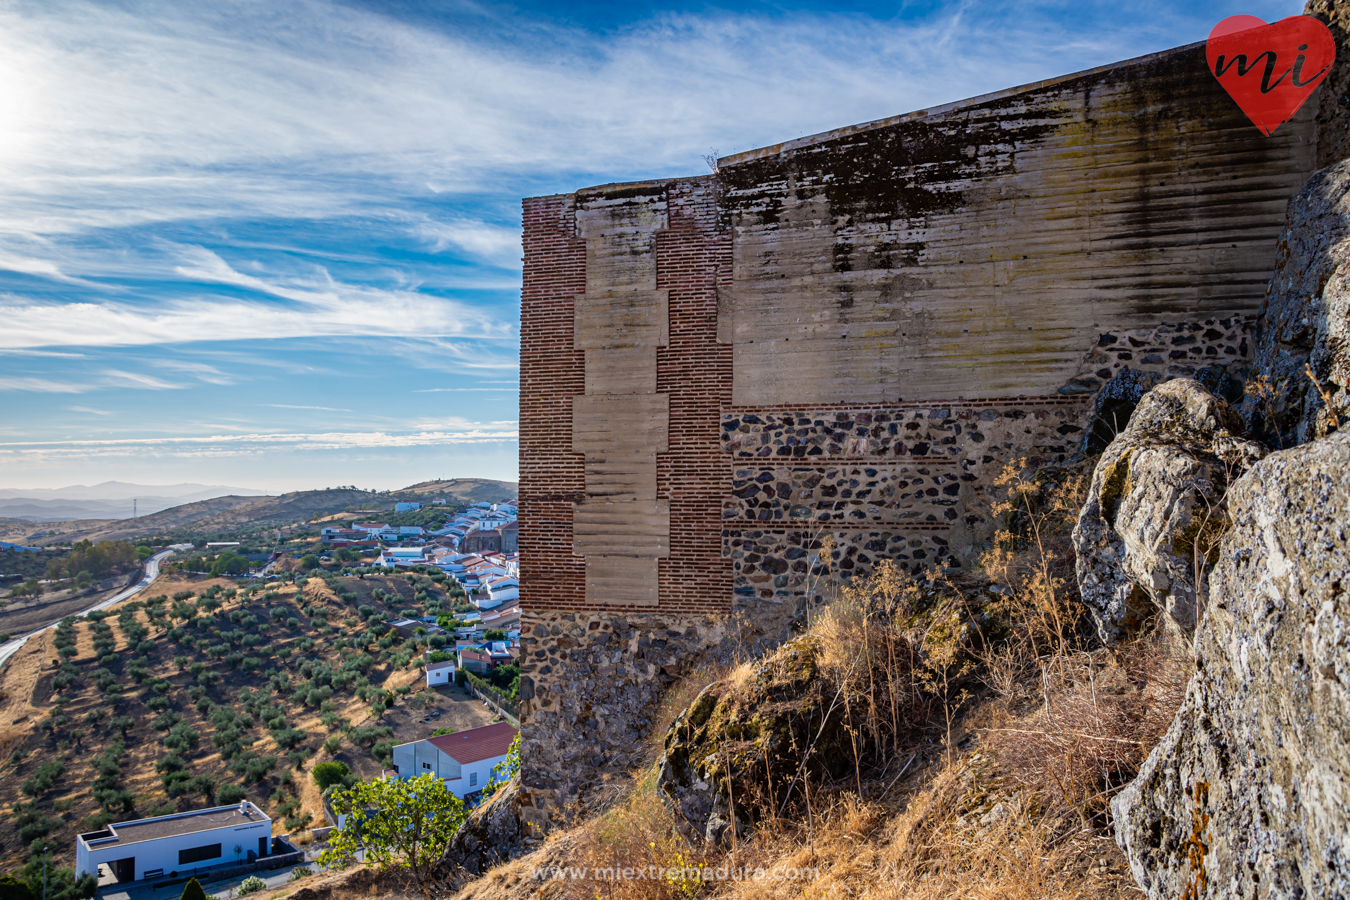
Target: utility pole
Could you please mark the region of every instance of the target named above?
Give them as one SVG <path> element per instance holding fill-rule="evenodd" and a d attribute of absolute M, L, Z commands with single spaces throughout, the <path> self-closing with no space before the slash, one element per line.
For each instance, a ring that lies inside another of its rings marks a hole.
<path fill-rule="evenodd" d="M 133 499 L 133 519 L 137 518 L 138 515 L 137 510 L 137 503 L 138 503 L 137 499 Z"/>

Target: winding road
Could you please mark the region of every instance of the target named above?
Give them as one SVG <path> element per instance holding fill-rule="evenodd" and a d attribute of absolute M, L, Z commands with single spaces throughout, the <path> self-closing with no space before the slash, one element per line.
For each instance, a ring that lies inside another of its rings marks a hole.
<path fill-rule="evenodd" d="M 160 562 L 177 550 L 191 548 L 190 544 L 173 546 L 151 557 L 146 560 L 144 576 L 140 582 L 76 614 L 80 616 L 86 616 L 92 612 L 104 609 L 131 597 L 151 586 L 158 576 Z M 61 620 L 56 620 L 44 626 L 12 639 L 0 646 L 0 669 L 33 636 L 55 628 Z"/>

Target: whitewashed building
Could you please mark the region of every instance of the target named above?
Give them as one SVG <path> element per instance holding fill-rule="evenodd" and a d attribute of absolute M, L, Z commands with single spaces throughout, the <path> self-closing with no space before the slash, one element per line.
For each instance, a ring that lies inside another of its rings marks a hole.
<path fill-rule="evenodd" d="M 518 731 L 508 723 L 504 722 L 398 745 L 393 748 L 393 768 L 399 778 L 408 779 L 430 773 L 443 780 L 450 791 L 461 798 L 479 792 L 487 783 L 495 766 L 505 761 L 508 750 Z"/>
<path fill-rule="evenodd" d="M 442 662 L 428 663 L 426 667 L 426 682 L 428 686 L 442 685 L 453 682 L 455 678 L 456 665 L 454 660 L 447 660 Z"/>
<path fill-rule="evenodd" d="M 112 875 L 120 883 L 160 877 L 177 877 L 191 874 L 197 869 L 232 863 L 243 863 L 270 855 L 272 823 L 270 818 L 248 800 L 239 804 L 107 825 L 103 830 L 77 835 L 75 874 Z"/>

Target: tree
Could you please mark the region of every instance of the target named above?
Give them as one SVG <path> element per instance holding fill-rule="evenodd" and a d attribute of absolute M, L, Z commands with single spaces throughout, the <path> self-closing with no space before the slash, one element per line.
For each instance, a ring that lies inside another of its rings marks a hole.
<path fill-rule="evenodd" d="M 249 570 L 251 565 L 248 559 L 227 550 L 219 555 L 210 567 L 209 574 L 214 576 L 246 574 Z"/>
<path fill-rule="evenodd" d="M 304 555 L 300 560 L 300 567 L 304 570 L 311 570 L 320 567 L 319 558 L 313 553 Z"/>
<path fill-rule="evenodd" d="M 24 882 L 10 875 L 0 875 L 0 900 L 35 900 L 33 893 Z"/>
<path fill-rule="evenodd" d="M 359 783 L 333 797 L 334 810 L 346 816 L 343 826 L 329 836 L 329 848 L 320 855 L 319 862 L 322 866 L 343 869 L 353 864 L 357 850 L 364 846 L 366 864 L 375 866 L 382 873 L 402 872 L 410 879 L 424 898 L 429 898 L 436 865 L 466 815 L 463 804 L 436 775 L 429 773 L 413 779 L 379 779 Z"/>
<path fill-rule="evenodd" d="M 76 878 L 73 868 L 58 866 L 52 859 L 51 852 L 56 846 L 49 841 L 42 839 L 33 842 L 30 856 L 22 871 L 22 877 L 35 897 L 45 896 L 46 900 L 85 900 L 93 897 L 97 889 L 97 878 L 88 872 Z"/>
<path fill-rule="evenodd" d="M 350 772 L 349 768 L 346 764 L 339 761 L 326 761 L 314 765 L 312 772 L 312 778 L 321 791 L 337 784 L 341 784 L 343 780 Z"/>
<path fill-rule="evenodd" d="M 188 880 L 180 897 L 180 900 L 206 900 L 206 894 L 197 879 L 194 877 Z"/>
<path fill-rule="evenodd" d="M 493 793 L 512 779 L 518 774 L 520 767 L 520 735 L 518 731 L 510 744 L 504 761 L 494 766 L 488 782 L 482 791 L 485 797 Z"/>

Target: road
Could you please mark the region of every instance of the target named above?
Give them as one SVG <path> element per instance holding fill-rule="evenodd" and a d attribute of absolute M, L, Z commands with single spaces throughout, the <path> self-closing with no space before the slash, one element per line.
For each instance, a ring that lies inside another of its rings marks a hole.
<path fill-rule="evenodd" d="M 151 557 L 146 560 L 144 577 L 140 582 L 78 613 L 79 616 L 85 616 L 92 612 L 108 608 L 139 593 L 149 587 L 158 578 L 160 562 L 177 550 L 191 548 L 191 544 L 180 544 L 171 547 Z M 56 627 L 60 619 L 15 638 L 0 646 L 0 668 L 33 636 Z"/>

